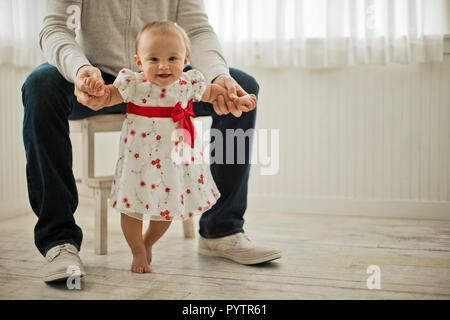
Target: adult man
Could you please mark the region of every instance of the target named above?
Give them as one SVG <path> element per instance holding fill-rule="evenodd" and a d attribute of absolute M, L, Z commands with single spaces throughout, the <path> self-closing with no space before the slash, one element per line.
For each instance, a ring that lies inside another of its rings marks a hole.
<path fill-rule="evenodd" d="M 79 202 L 72 170 L 72 152 L 69 134 L 68 119 L 79 119 L 102 113 L 125 113 L 125 104 L 99 109 L 97 102 L 103 93 L 88 92 L 84 85 L 85 77 L 102 77 L 106 84 L 111 84 L 119 70 L 124 67 L 137 71 L 133 61 L 136 34 L 145 23 L 156 20 L 172 20 L 185 29 L 191 41 L 191 64 L 205 75 L 206 80 L 227 88 L 230 97 L 243 95 L 247 92 L 258 94 L 258 85 L 252 77 L 236 69 L 228 69 L 215 34 L 209 24 L 201 0 L 181 0 L 159 1 L 137 0 L 74 0 L 70 1 L 48 0 L 47 12 L 40 35 L 40 45 L 49 63 L 42 64 L 29 75 L 22 88 L 24 112 L 23 136 L 27 159 L 27 178 L 30 203 L 38 218 L 35 228 L 35 243 L 38 249 L 49 262 L 44 282 L 67 278 L 66 268 L 76 263 L 84 274 L 78 253 L 82 240 L 82 230 L 76 225 L 73 215 Z M 211 164 L 211 171 L 222 196 L 213 208 L 203 214 L 200 220 L 199 252 L 208 255 L 225 257 L 244 264 L 256 264 L 281 257 L 280 251 L 254 246 L 242 231 L 246 206 L 250 145 L 250 140 L 246 147 L 246 164 Z M 237 110 L 233 103 L 225 104 L 221 98 L 213 106 L 203 102 L 194 104 L 194 113 L 198 116 L 213 115 L 212 128 L 222 131 L 226 147 L 225 129 L 249 129 L 255 126 L 256 110 Z M 226 148 L 222 154 L 226 160 Z M 75 33 L 73 25 L 79 26 Z"/>

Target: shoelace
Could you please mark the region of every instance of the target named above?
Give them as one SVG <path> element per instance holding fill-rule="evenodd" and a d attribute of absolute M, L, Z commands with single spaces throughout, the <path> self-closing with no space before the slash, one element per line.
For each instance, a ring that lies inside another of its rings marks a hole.
<path fill-rule="evenodd" d="M 69 244 L 63 244 L 51 249 L 52 251 L 51 253 L 50 251 L 49 259 L 50 257 L 51 261 L 55 259 L 56 257 L 60 255 L 63 250 L 67 251 L 67 252 L 72 254 L 77 255 L 78 252 L 77 251 L 72 248 L 74 247 L 67 245 Z"/>
<path fill-rule="evenodd" d="M 242 241 L 242 238 L 245 238 L 249 243 L 250 241 L 250 240 L 246 234 L 241 234 L 243 235 L 238 234 L 237 236 L 232 239 L 232 245 L 234 246 Z"/>

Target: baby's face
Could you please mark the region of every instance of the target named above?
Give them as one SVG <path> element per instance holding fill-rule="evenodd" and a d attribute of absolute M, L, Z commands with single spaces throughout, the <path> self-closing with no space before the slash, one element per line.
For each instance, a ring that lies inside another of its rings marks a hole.
<path fill-rule="evenodd" d="M 141 35 L 137 54 L 134 58 L 137 65 L 144 74 L 147 80 L 162 87 L 167 86 L 175 82 L 181 77 L 184 67 L 187 63 L 189 58 L 186 53 L 186 49 L 181 35 L 175 30 L 167 34 L 160 34 L 155 30 L 151 30 Z"/>

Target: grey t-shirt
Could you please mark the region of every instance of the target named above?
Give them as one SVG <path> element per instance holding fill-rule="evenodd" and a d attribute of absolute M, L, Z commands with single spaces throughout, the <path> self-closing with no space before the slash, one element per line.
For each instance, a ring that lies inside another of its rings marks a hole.
<path fill-rule="evenodd" d="M 191 48 L 190 65 L 204 74 L 206 82 L 210 82 L 216 77 L 222 74 L 229 75 L 228 66 L 223 56 L 217 37 L 209 23 L 201 0 L 47 0 L 47 11 L 40 34 L 40 45 L 44 55 L 50 64 L 56 66 L 65 79 L 73 83 L 78 69 L 84 65 L 94 65 L 104 72 L 115 75 L 124 67 L 139 72 L 133 60 L 135 52 L 135 39 L 138 32 L 146 23 L 158 20 L 171 20 L 184 28 L 191 41 Z"/>

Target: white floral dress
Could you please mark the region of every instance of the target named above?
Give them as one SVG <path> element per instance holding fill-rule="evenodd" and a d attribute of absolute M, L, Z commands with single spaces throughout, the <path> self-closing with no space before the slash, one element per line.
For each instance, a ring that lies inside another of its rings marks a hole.
<path fill-rule="evenodd" d="M 221 195 L 212 177 L 209 165 L 204 159 L 203 152 L 199 147 L 201 143 L 199 135 L 195 133 L 194 148 L 179 134 L 180 122 L 174 122 L 173 117 L 150 117 L 131 113 L 127 113 L 122 127 L 119 148 L 119 158 L 116 165 L 115 175 L 110 196 L 110 205 L 116 210 L 141 220 L 160 220 L 185 219 L 204 212 L 211 208 Z M 205 79 L 199 71 L 193 70 L 183 73 L 179 80 L 166 87 L 161 87 L 146 80 L 143 73 L 137 73 L 127 69 L 121 69 L 113 85 L 117 87 L 124 101 L 143 107 L 174 107 L 178 102 L 185 111 L 190 100 L 199 101 L 206 87 Z"/>

